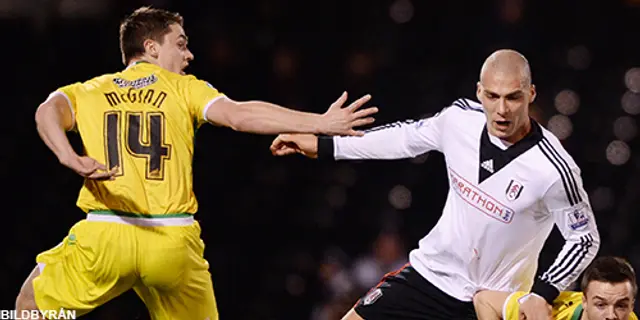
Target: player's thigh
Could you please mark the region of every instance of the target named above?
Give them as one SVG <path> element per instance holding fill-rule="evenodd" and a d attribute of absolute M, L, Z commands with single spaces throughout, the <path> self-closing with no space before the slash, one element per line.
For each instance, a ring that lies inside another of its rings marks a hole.
<path fill-rule="evenodd" d="M 130 245 L 131 230 L 127 230 L 128 226 L 102 222 L 91 222 L 83 220 L 72 227 L 69 233 L 59 245 L 38 255 L 36 259 L 40 267 L 40 275 L 33 279 L 33 290 L 36 303 L 40 310 L 75 310 L 77 316 L 85 314 L 130 289 L 136 281 L 135 274 L 135 256 Z"/>
<path fill-rule="evenodd" d="M 40 270 L 37 265 L 32 271 L 24 282 L 21 288 L 18 296 L 16 300 L 16 308 L 18 311 L 25 310 L 34 310 L 38 308 L 35 301 L 33 285 L 33 281 L 36 277 L 40 275 Z"/>
<path fill-rule="evenodd" d="M 178 319 L 190 319 L 219 320 L 218 312 L 210 274 L 207 272 L 199 275 L 194 275 L 180 287 L 169 290 L 165 289 L 146 286 L 141 284 L 134 287 L 135 291 L 146 305 L 152 320 Z"/>
<path fill-rule="evenodd" d="M 340 320 L 365 320 L 365 319 L 358 315 L 355 310 L 354 308 L 353 308 L 349 310 L 349 312 Z"/>
<path fill-rule="evenodd" d="M 141 283 L 134 288 L 149 310 L 152 319 L 218 319 L 218 314 L 209 266 L 208 262 L 204 258 L 204 244 L 200 238 L 200 226 L 195 222 L 193 225 L 181 227 L 170 227 L 154 228 L 152 233 L 141 231 L 139 237 L 146 239 L 145 242 L 149 244 L 145 249 L 141 265 Z"/>

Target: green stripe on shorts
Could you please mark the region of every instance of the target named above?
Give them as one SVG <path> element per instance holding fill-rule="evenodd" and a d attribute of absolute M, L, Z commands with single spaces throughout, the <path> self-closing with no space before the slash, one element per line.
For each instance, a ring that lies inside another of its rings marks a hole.
<path fill-rule="evenodd" d="M 193 215 L 187 213 L 165 214 L 147 214 L 131 213 L 113 210 L 96 210 L 94 211 L 89 211 L 90 214 L 104 215 L 119 216 L 133 218 L 150 218 L 154 219 L 173 218 L 184 218 L 193 217 Z"/>

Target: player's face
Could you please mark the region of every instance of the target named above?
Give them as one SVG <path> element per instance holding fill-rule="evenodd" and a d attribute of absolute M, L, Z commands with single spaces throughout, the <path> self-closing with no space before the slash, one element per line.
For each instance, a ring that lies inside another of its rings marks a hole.
<path fill-rule="evenodd" d="M 164 36 L 163 44 L 159 45 L 158 54 L 158 62 L 160 66 L 172 72 L 184 74 L 184 70 L 188 65 L 191 60 L 195 59 L 193 55 L 187 47 L 188 38 L 187 38 L 183 29 L 179 24 L 174 24 L 170 26 L 171 31 Z"/>
<path fill-rule="evenodd" d="M 523 137 L 529 127 L 529 104 L 535 99 L 535 86 L 523 84 L 522 76 L 518 74 L 499 72 L 494 72 L 483 77 L 482 81 L 478 83 L 477 97 L 482 103 L 487 119 L 487 127 L 490 134 L 513 143 Z"/>
<path fill-rule="evenodd" d="M 615 284 L 597 281 L 593 281 L 588 284 L 587 292 L 583 299 L 583 306 L 588 320 L 627 320 L 632 311 L 634 302 L 633 290 L 630 281 Z"/>

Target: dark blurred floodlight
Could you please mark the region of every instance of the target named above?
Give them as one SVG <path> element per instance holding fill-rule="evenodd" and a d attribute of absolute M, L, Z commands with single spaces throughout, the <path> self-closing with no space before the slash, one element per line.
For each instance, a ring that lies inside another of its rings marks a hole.
<path fill-rule="evenodd" d="M 635 93 L 640 93 L 640 68 L 630 68 L 625 74 L 625 84 L 629 90 Z"/>
<path fill-rule="evenodd" d="M 632 115 L 636 115 L 640 114 L 640 94 L 632 92 L 633 91 L 627 91 L 622 97 L 621 101 L 622 109 L 627 113 Z"/>
<path fill-rule="evenodd" d="M 70 19 L 93 17 L 106 17 L 109 12 L 108 8 L 111 3 L 109 0 L 93 0 L 89 1 L 67 0 L 57 1 L 58 5 L 58 14 L 62 17 Z M 155 0 L 153 1 L 148 1 L 150 6 L 151 5 L 158 7 L 162 7 L 166 5 L 165 0 Z"/>
<path fill-rule="evenodd" d="M 289 274 L 286 278 L 285 282 L 285 286 L 288 293 L 292 296 L 299 296 L 303 294 L 305 292 L 306 284 L 305 280 L 299 275 L 295 274 Z"/>
<path fill-rule="evenodd" d="M 615 120 L 613 125 L 614 135 L 619 139 L 626 142 L 630 141 L 636 137 L 637 133 L 637 125 L 635 119 L 629 116 L 622 116 Z"/>
<path fill-rule="evenodd" d="M 580 99 L 577 93 L 569 89 L 564 89 L 558 93 L 555 97 L 554 102 L 557 111 L 564 115 L 572 115 L 576 113 L 579 107 Z"/>
<path fill-rule="evenodd" d="M 615 196 L 613 191 L 611 188 L 599 186 L 593 191 L 589 197 L 594 210 L 597 211 L 610 209 L 614 205 Z"/>
<path fill-rule="evenodd" d="M 549 119 L 547 123 L 547 127 L 558 139 L 563 140 L 567 138 L 572 134 L 573 126 L 571 121 L 566 115 L 556 114 Z"/>
<path fill-rule="evenodd" d="M 390 5 L 389 12 L 390 16 L 393 21 L 400 24 L 409 22 L 412 18 L 414 14 L 414 6 L 410 0 L 396 0 Z"/>
<path fill-rule="evenodd" d="M 409 208 L 411 205 L 412 199 L 412 195 L 410 190 L 406 187 L 402 185 L 396 185 L 389 191 L 388 199 L 391 205 L 396 209 L 401 210 Z"/>
<path fill-rule="evenodd" d="M 362 52 L 357 52 L 352 54 L 348 61 L 349 66 L 349 70 L 352 75 L 359 76 L 366 76 L 371 74 L 373 70 L 374 64 L 373 58 L 370 53 Z"/>
<path fill-rule="evenodd" d="M 588 68 L 591 62 L 591 54 L 589 50 L 585 46 L 579 45 L 581 46 L 576 46 L 569 49 L 567 56 L 568 64 L 572 67 L 577 70 L 584 70 Z"/>
<path fill-rule="evenodd" d="M 352 187 L 356 183 L 357 179 L 357 174 L 354 168 L 349 164 L 344 163 L 335 170 L 333 172 L 334 179 L 344 186 Z"/>
<path fill-rule="evenodd" d="M 342 208 L 346 204 L 347 196 L 345 188 L 341 186 L 334 185 L 327 190 L 326 199 L 329 204 L 331 208 L 338 209 Z"/>
<path fill-rule="evenodd" d="M 619 140 L 615 140 L 610 142 L 606 149 L 606 155 L 607 159 L 611 164 L 616 165 L 623 165 L 630 159 L 631 151 L 629 147 L 625 142 Z"/>

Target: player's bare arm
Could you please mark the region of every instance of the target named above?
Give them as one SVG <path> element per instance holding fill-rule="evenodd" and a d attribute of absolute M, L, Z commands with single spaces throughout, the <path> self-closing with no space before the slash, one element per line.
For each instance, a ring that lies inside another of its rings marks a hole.
<path fill-rule="evenodd" d="M 54 94 L 37 108 L 35 118 L 38 132 L 41 138 L 62 164 L 84 177 L 91 179 L 112 179 L 115 171 L 111 172 L 107 171 L 105 166 L 94 159 L 77 155 L 73 149 L 66 135 L 66 131 L 71 130 L 74 125 L 74 121 L 72 111 L 66 98 L 60 94 Z"/>
<path fill-rule="evenodd" d="M 502 320 L 502 309 L 504 304 L 509 296 L 509 292 L 483 290 L 479 292 L 474 295 L 473 301 L 476 312 L 479 320 Z"/>
<path fill-rule="evenodd" d="M 342 105 L 348 100 L 346 91 L 329 108 L 324 114 L 317 114 L 297 111 L 266 102 L 260 101 L 252 101 L 238 102 L 225 97 L 217 100 L 206 111 L 207 120 L 220 125 L 227 126 L 237 131 L 264 134 L 295 133 L 309 133 L 335 135 L 364 135 L 361 131 L 354 130 L 354 128 L 373 123 L 375 118 L 369 117 L 379 111 L 376 107 L 372 107 L 360 110 L 358 109 L 372 98 L 367 94 L 343 109 Z"/>

